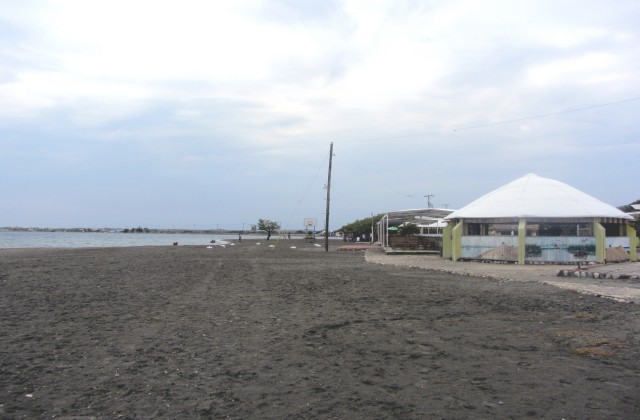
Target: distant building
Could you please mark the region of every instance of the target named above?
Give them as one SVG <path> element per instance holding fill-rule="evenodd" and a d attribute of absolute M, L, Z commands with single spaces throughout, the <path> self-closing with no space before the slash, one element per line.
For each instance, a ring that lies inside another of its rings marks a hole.
<path fill-rule="evenodd" d="M 489 193 L 445 217 L 448 223 L 443 236 L 443 257 L 454 260 L 482 260 L 515 262 L 520 264 L 531 263 L 556 262 L 565 263 L 620 261 L 637 261 L 635 242 L 636 232 L 629 223 L 633 217 L 603 202 L 564 183 L 532 174 L 528 174 Z"/>

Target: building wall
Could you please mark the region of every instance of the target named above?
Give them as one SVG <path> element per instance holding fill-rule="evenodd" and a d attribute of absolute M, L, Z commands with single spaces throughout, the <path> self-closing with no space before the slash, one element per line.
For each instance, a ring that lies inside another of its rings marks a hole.
<path fill-rule="evenodd" d="M 462 250 L 461 257 L 464 259 L 482 259 L 504 261 L 517 261 L 517 254 L 518 236 L 462 236 Z"/>
<path fill-rule="evenodd" d="M 561 262 L 565 263 L 590 262 L 596 262 L 596 242 L 595 237 L 525 237 L 525 262 Z"/>
<path fill-rule="evenodd" d="M 626 225 L 615 232 L 616 236 L 606 236 L 604 227 L 596 220 L 592 221 L 593 227 L 588 236 L 583 231 L 579 231 L 580 236 L 528 236 L 526 221 L 522 219 L 516 232 L 511 228 L 507 229 L 503 235 L 488 234 L 482 226 L 470 230 L 465 221 L 459 221 L 444 231 L 443 256 L 454 260 L 463 259 L 468 259 L 517 262 L 521 264 L 525 263 L 548 262 L 568 263 L 589 262 L 604 262 L 608 259 L 607 254 L 614 248 L 618 248 L 616 254 L 619 261 L 625 259 L 625 252 L 617 252 L 624 250 L 629 256 L 627 260 L 636 261 L 637 257 L 634 247 L 630 248 L 630 236 L 635 236 L 635 231 Z M 617 236 L 624 233 L 628 236 Z"/>
<path fill-rule="evenodd" d="M 627 252 L 630 250 L 630 242 L 629 237 L 607 237 L 606 240 L 606 246 L 607 248 L 614 247 L 620 247 L 624 248 Z"/>

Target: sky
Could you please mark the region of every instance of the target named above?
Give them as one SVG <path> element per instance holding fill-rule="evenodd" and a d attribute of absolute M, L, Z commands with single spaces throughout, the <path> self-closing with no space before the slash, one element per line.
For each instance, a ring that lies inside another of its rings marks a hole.
<path fill-rule="evenodd" d="M 427 207 L 459 208 L 494 189 L 529 173 L 562 181 L 615 207 L 640 199 L 638 160 L 640 153 L 640 6 L 637 0 L 435 1 L 151 0 L 0 0 L 0 226 L 47 227 L 126 227 L 220 229 L 247 229 L 261 218 L 273 220 L 290 229 L 302 229 L 304 218 L 317 218 L 319 230 L 325 222 L 330 142 L 334 145 L 331 176 L 330 229 L 386 211 Z"/>

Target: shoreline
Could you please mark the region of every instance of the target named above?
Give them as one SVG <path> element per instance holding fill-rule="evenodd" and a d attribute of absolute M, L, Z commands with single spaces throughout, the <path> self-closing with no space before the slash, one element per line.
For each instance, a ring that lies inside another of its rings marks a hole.
<path fill-rule="evenodd" d="M 98 247 L 121 247 L 144 246 L 171 246 L 175 241 L 182 245 L 208 245 L 212 239 L 234 241 L 238 240 L 238 235 L 178 234 L 148 233 L 102 233 L 90 232 L 86 233 L 68 232 L 0 232 L 0 249 L 19 248 L 75 248 Z M 266 240 L 266 235 L 261 233 L 243 235 L 244 240 Z M 293 235 L 291 240 L 303 240 L 305 235 Z M 330 238 L 330 243 L 337 242 L 340 238 Z M 272 236 L 271 240 L 276 240 L 278 236 Z"/>

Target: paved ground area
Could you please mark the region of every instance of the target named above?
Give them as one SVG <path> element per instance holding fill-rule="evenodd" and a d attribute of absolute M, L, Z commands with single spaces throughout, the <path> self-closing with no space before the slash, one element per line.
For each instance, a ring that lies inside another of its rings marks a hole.
<path fill-rule="evenodd" d="M 586 266 L 578 270 L 577 266 L 567 265 L 527 265 L 523 266 L 511 264 L 468 262 L 455 262 L 433 255 L 386 255 L 380 247 L 366 250 L 366 262 L 388 265 L 408 266 L 460 274 L 493 278 L 502 280 L 523 281 L 535 281 L 550 284 L 560 288 L 575 290 L 579 292 L 609 298 L 620 301 L 640 303 L 640 263 L 633 262 Z M 564 275 L 558 276 L 561 271 Z"/>

